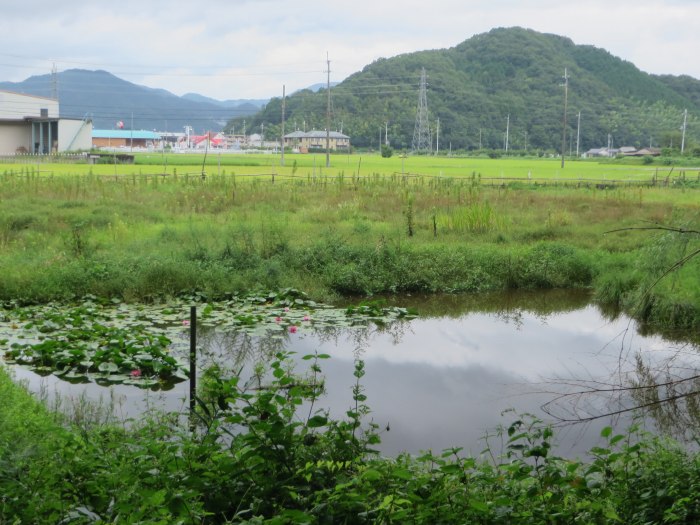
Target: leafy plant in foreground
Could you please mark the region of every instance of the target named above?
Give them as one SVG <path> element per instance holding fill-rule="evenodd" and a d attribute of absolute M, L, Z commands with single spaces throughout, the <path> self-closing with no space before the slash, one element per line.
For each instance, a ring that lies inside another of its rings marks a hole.
<path fill-rule="evenodd" d="M 303 360 L 311 362 L 307 376 L 298 376 L 292 371 L 290 353 L 278 353 L 265 372 L 261 370 L 253 387 L 243 385 L 239 376 L 222 378 L 215 372 L 207 375 L 202 395 L 197 399 L 198 439 L 204 450 L 209 450 L 211 465 L 201 478 L 205 507 L 212 512 L 237 519 L 265 516 L 285 515 L 294 516 L 295 523 L 312 519 L 312 515 L 324 515 L 325 504 L 317 499 L 317 495 L 345 480 L 351 479 L 364 459 L 376 454 L 369 446 L 379 442 L 374 425 L 361 429 L 361 420 L 368 412 L 359 382 L 365 370 L 362 361 L 356 361 L 355 376 L 359 380 L 353 390 L 354 407 L 346 412 L 347 420 L 332 420 L 327 412 L 315 408 L 315 402 L 324 391 L 318 361 L 330 357 L 325 354 L 304 355 Z"/>
<path fill-rule="evenodd" d="M 500 455 L 487 445 L 486 458 L 465 457 L 459 448 L 415 456 L 380 457 L 371 447 L 379 441 L 375 425 L 362 423 L 369 412 L 361 385 L 365 364 L 356 362 L 352 406 L 341 420 L 314 406 L 323 389 L 320 364 L 328 356 L 314 353 L 300 359 L 310 365 L 303 375 L 292 370 L 290 354 L 280 353 L 269 363 L 260 366 L 246 385 L 239 375 L 224 377 L 214 368 L 207 374 L 197 404 L 195 432 L 191 432 L 173 417 L 145 421 L 128 428 L 103 426 L 72 428 L 53 423 L 0 373 L 0 506 L 0 523 L 134 523 L 155 524 L 190 523 L 309 524 L 362 523 L 601 524 L 697 523 L 700 518 L 700 457 L 675 445 L 637 433 L 615 434 L 609 426 L 601 431 L 602 445 L 590 449 L 590 460 L 568 459 L 553 456 L 554 431 L 536 418 L 523 413 L 501 431 L 505 449 Z"/>

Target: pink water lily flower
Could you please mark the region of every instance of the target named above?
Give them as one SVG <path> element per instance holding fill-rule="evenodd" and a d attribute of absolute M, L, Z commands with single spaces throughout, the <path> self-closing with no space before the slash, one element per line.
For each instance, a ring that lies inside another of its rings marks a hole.
<path fill-rule="evenodd" d="M 306 315 L 303 317 L 303 321 L 310 321 L 310 316 Z"/>
<path fill-rule="evenodd" d="M 280 323 L 282 319 L 282 318 L 278 316 L 278 317 L 275 318 L 275 321 L 276 323 Z"/>
<path fill-rule="evenodd" d="M 285 312 L 289 312 L 290 311 L 289 307 L 285 307 L 284 310 Z"/>
<path fill-rule="evenodd" d="M 143 376 L 141 370 L 137 369 L 135 369 L 130 372 L 130 376 L 135 378 Z"/>
<path fill-rule="evenodd" d="M 297 331 L 297 327 L 293 325 L 289 327 L 289 332 L 292 333 L 296 333 Z"/>
<path fill-rule="evenodd" d="M 190 321 L 188 320 L 183 320 L 182 323 L 183 326 L 188 326 L 190 325 Z"/>

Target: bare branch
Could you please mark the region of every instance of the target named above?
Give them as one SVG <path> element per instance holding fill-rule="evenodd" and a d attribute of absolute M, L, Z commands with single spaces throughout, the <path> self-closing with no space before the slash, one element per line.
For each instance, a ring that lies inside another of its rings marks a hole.
<path fill-rule="evenodd" d="M 653 230 L 668 231 L 677 233 L 682 234 L 700 234 L 700 231 L 696 230 L 692 230 L 681 228 L 658 225 L 653 226 L 643 227 L 631 227 L 616 229 L 604 232 L 604 234 L 620 232 L 625 231 L 631 231 L 635 230 L 644 231 Z"/>
<path fill-rule="evenodd" d="M 648 403 L 633 406 L 600 414 L 596 414 L 588 417 L 580 417 L 568 419 L 554 414 L 549 409 L 548 403 L 541 406 L 543 412 L 563 423 L 584 423 L 594 421 L 598 419 L 620 415 L 638 410 L 672 402 L 684 398 L 694 396 L 700 394 L 700 391 L 695 390 L 690 392 L 679 394 L 665 398 L 652 401 Z"/>

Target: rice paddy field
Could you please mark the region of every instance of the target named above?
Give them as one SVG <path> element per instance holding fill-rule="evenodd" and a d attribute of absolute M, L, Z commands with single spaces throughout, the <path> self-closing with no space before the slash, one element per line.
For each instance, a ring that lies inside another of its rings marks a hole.
<path fill-rule="evenodd" d="M 362 177 L 374 174 L 397 174 L 456 177 L 479 177 L 486 180 L 495 179 L 560 180 L 607 181 L 629 182 L 670 181 L 680 178 L 697 181 L 700 176 L 700 164 L 679 167 L 665 164 L 658 159 L 648 165 L 639 159 L 566 160 L 563 169 L 559 158 L 538 158 L 522 157 L 499 159 L 479 157 L 425 156 L 397 155 L 387 158 L 374 154 L 331 154 L 330 167 L 326 167 L 326 154 L 284 154 L 284 166 L 279 153 L 258 154 L 254 153 L 238 154 L 212 151 L 205 154 L 154 152 L 134 152 L 135 164 L 115 164 L 106 156 L 96 165 L 69 163 L 65 164 L 53 162 L 55 158 L 30 156 L 17 163 L 8 158 L 0 162 L 0 172 L 15 173 L 33 169 L 44 174 L 70 174 L 123 175 L 157 173 L 170 175 L 196 173 L 239 175 L 273 175 L 287 177 L 330 176 Z M 116 153 L 130 155 L 129 150 Z"/>

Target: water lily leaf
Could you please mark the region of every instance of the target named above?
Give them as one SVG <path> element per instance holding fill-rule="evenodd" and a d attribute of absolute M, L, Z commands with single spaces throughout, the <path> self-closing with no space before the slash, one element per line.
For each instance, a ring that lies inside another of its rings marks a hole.
<path fill-rule="evenodd" d="M 103 362 L 98 366 L 98 370 L 101 372 L 108 373 L 118 372 L 119 368 L 117 364 L 112 362 Z"/>
<path fill-rule="evenodd" d="M 189 373 L 183 370 L 177 369 L 179 370 L 174 371 L 174 372 L 171 377 L 175 379 L 182 380 L 188 380 L 189 378 Z"/>

